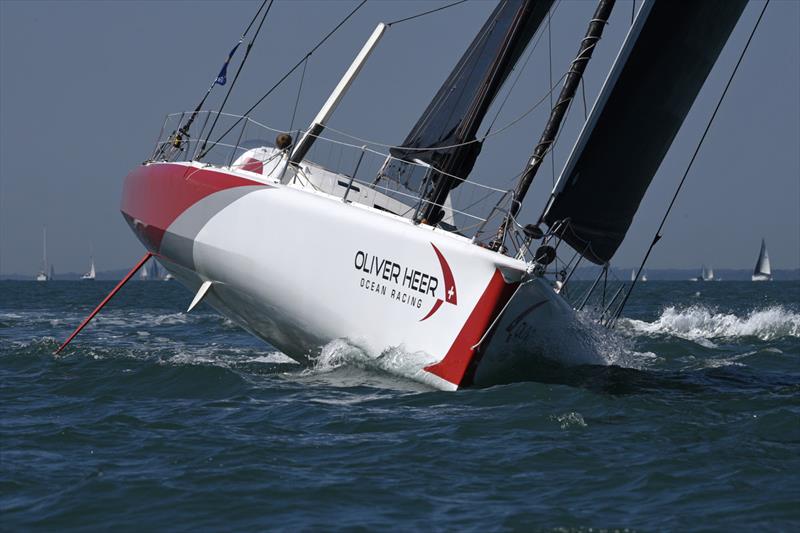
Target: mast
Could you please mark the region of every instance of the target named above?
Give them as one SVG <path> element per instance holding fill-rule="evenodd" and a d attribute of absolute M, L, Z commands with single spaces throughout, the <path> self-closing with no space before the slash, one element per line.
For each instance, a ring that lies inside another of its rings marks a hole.
<path fill-rule="evenodd" d="M 493 249 L 500 249 L 503 243 L 505 232 L 510 221 L 516 216 L 520 209 L 529 188 L 541 164 L 555 140 L 570 103 L 574 97 L 586 67 L 602 34 L 616 0 L 600 0 L 591 20 L 585 36 L 581 42 L 578 54 L 571 64 L 556 104 L 553 108 L 544 130 L 522 175 L 514 192 L 510 209 L 508 214 L 498 230 L 497 236 L 493 245 Z"/>

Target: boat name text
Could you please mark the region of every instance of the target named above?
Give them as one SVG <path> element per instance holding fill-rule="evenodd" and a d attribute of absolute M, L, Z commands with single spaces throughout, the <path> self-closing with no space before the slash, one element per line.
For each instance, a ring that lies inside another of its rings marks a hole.
<path fill-rule="evenodd" d="M 439 284 L 438 278 L 434 276 L 412 268 L 404 267 L 397 263 L 386 259 L 382 259 L 359 250 L 355 253 L 354 264 L 355 268 L 360 271 L 418 292 L 435 297 L 436 290 Z"/>

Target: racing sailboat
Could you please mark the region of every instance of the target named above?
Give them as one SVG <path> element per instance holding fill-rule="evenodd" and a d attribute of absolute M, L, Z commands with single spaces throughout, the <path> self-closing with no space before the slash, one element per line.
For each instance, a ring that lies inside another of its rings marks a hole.
<path fill-rule="evenodd" d="M 705 267 L 707 266 L 702 264 L 700 274 L 696 278 L 692 278 L 692 281 L 714 281 L 715 277 L 713 267 Z"/>
<path fill-rule="evenodd" d="M 249 117 L 199 111 L 171 116 L 177 123 L 171 134 L 161 137 L 151 158 L 125 177 L 121 212 L 148 252 L 156 257 L 175 278 L 196 294 L 188 309 L 202 301 L 299 362 L 310 362 L 330 341 L 343 338 L 375 357 L 396 348 L 419 366 L 415 378 L 445 391 L 517 379 L 516 366 L 541 357 L 567 364 L 603 362 L 586 341 L 569 294 L 571 274 L 583 258 L 607 270 L 652 179 L 745 6 L 744 0 L 704 0 L 693 2 L 644 0 L 538 222 L 517 220 L 529 186 L 552 145 L 615 2 L 599 1 L 543 132 L 515 188 L 507 191 L 481 184 L 470 175 L 484 140 L 476 134 L 489 108 L 550 12 L 552 0 L 501 0 L 402 144 L 384 153 L 366 146 L 361 149 L 323 137 L 328 119 L 390 25 L 379 23 L 307 130 L 296 135 L 267 128 Z M 313 148 L 321 146 L 354 149 L 353 170 L 336 170 L 318 161 Z M 488 213 L 470 211 L 471 194 L 490 197 Z M 222 136 L 211 142 L 211 131 L 219 118 L 234 123 Z M 250 136 L 263 139 L 265 130 L 277 135 L 275 145 L 245 143 Z M 571 261 L 561 259 L 568 246 L 576 252 Z"/>
<path fill-rule="evenodd" d="M 771 281 L 772 278 L 770 262 L 765 242 L 765 241 L 762 237 L 762 241 L 759 256 L 751 278 L 754 281 Z"/>

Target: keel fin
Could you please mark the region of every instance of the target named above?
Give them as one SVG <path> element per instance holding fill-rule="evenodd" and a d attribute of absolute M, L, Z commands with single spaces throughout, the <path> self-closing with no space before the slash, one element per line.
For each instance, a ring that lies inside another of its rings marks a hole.
<path fill-rule="evenodd" d="M 204 297 L 209 289 L 214 282 L 207 280 L 202 283 L 198 291 L 194 297 L 190 305 L 187 310 L 187 313 L 193 311 L 191 310 L 197 306 Z"/>

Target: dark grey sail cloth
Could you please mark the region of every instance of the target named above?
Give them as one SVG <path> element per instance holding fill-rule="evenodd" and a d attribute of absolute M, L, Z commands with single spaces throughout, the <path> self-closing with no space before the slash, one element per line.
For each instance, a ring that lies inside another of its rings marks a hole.
<path fill-rule="evenodd" d="M 391 149 L 392 156 L 407 161 L 422 161 L 446 173 L 465 178 L 470 173 L 480 152 L 481 144 L 476 141 L 476 133 L 490 105 L 548 12 L 554 0 L 501 0 L 400 147 Z M 409 189 L 418 190 L 423 177 L 422 173 L 416 173 L 406 185 Z M 451 187 L 457 186 L 461 180 L 453 180 Z"/>
<path fill-rule="evenodd" d="M 551 228 L 558 226 L 563 239 L 595 264 L 603 264 L 611 259 L 624 238 L 641 201 L 651 181 L 744 8 L 746 0 L 645 0 L 560 177 L 544 213 L 543 219 Z"/>

